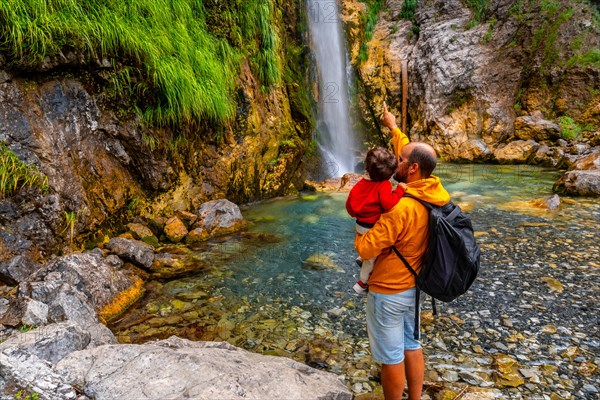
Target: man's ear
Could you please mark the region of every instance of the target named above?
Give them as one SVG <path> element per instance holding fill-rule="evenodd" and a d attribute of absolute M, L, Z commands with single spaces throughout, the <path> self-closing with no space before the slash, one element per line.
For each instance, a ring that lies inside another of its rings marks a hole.
<path fill-rule="evenodd" d="M 419 164 L 415 163 L 412 163 L 409 167 L 408 173 L 411 175 L 414 175 L 419 173 Z"/>

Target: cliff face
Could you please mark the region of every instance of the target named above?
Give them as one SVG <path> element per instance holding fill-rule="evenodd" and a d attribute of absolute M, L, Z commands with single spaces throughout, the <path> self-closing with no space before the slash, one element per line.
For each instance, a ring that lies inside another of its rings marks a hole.
<path fill-rule="evenodd" d="M 593 6 L 584 2 L 564 1 L 542 2 L 503 0 L 490 1 L 482 13 L 473 12 L 463 1 L 418 1 L 411 18 L 406 11 L 408 2 L 401 0 L 386 0 L 380 12 L 370 40 L 366 41 L 363 30 L 357 28 L 368 11 L 364 4 L 354 1 L 344 2 L 344 16 L 350 41 L 351 57 L 359 75 L 359 100 L 364 118 L 373 131 L 379 130 L 378 121 L 372 116 L 380 115 L 382 101 L 386 100 L 395 114 L 400 116 L 401 86 L 400 78 L 401 60 L 408 60 L 408 131 L 413 140 L 424 140 L 432 144 L 441 155 L 450 160 L 477 161 L 543 162 L 555 165 L 562 163 L 557 157 L 540 155 L 534 160 L 537 151 L 544 146 L 552 151 L 562 134 L 567 140 L 565 125 L 573 121 L 580 141 L 586 149 L 597 145 L 600 126 L 600 52 L 599 17 Z M 534 138 L 528 137 L 529 119 L 553 124 L 553 135 L 539 134 Z M 507 160 L 505 146 L 514 142 L 519 154 Z M 529 148 L 519 141 L 535 140 L 536 144 Z M 366 46 L 366 58 L 360 54 L 361 42 Z"/>
<path fill-rule="evenodd" d="M 303 48 L 304 7 L 300 4 L 278 4 L 272 22 L 280 39 L 279 56 L 282 62 L 284 75 L 281 82 L 268 88 L 262 88 L 248 59 L 242 61 L 236 86 L 236 116 L 226 126 L 185 126 L 185 140 L 177 128 L 149 128 L 133 111 L 125 96 L 114 96 L 105 78 L 117 66 L 114 60 L 86 61 L 76 54 L 61 51 L 61 57 L 49 58 L 25 70 L 14 67 L 7 56 L 0 57 L 0 140 L 23 161 L 37 165 L 48 178 L 49 192 L 23 190 L 15 196 L 0 200 L 0 261 L 25 252 L 37 259 L 52 252 L 68 234 L 66 213 L 76 216 L 75 233 L 93 234 L 98 228 L 120 214 L 157 215 L 179 209 L 192 209 L 208 200 L 226 197 L 235 202 L 245 202 L 294 192 L 301 186 L 301 158 L 312 128 L 310 109 L 303 90 L 302 78 L 308 65 L 307 53 L 297 50 Z M 215 131 L 224 132 L 221 136 L 211 135 Z"/>

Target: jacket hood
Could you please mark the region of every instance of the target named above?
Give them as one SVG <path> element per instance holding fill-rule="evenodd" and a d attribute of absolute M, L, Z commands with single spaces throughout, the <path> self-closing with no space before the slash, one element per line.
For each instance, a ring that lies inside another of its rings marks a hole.
<path fill-rule="evenodd" d="M 450 201 L 450 196 L 441 183 L 440 179 L 433 175 L 428 178 L 408 183 L 407 186 L 407 192 L 419 199 L 437 206 L 442 206 L 446 204 Z"/>

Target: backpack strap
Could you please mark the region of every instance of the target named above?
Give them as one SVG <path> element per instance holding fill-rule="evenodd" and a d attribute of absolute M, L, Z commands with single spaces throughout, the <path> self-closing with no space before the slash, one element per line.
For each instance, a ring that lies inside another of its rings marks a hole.
<path fill-rule="evenodd" d="M 420 307 L 420 290 L 417 284 L 415 284 L 415 289 L 416 294 L 415 299 L 415 315 L 414 322 L 415 320 L 414 339 L 419 341 L 420 337 L 419 315 Z M 392 245 L 392 249 L 396 254 L 403 262 L 407 268 L 412 274 L 415 278 L 415 282 L 418 275 L 405 258 L 401 254 L 395 246 L 396 245 Z"/>

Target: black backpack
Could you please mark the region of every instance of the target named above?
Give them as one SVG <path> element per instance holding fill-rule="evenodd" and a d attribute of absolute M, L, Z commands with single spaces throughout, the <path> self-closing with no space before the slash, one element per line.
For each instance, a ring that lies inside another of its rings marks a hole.
<path fill-rule="evenodd" d="M 419 275 L 401 254 L 396 247 L 392 246 L 394 251 L 414 276 L 416 280 L 415 340 L 419 338 L 419 306 L 420 290 L 433 297 L 433 313 L 436 314 L 435 299 L 446 302 L 450 302 L 466 292 L 472 284 L 478 273 L 480 262 L 480 249 L 476 242 L 471 220 L 463 214 L 460 207 L 450 202 L 443 206 L 436 206 L 421 200 L 409 194 L 404 194 L 405 197 L 413 198 L 429 210 L 429 244 L 426 251 L 424 260 Z"/>

